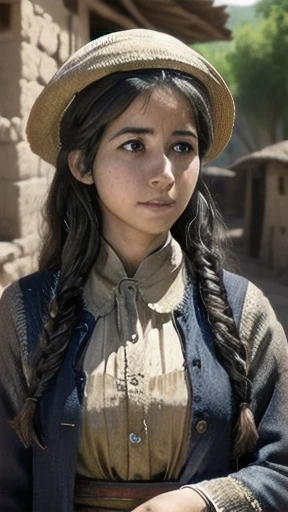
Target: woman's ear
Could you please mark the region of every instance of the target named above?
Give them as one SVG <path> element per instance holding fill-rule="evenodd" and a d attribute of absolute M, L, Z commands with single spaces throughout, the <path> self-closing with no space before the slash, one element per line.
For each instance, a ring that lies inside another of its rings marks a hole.
<path fill-rule="evenodd" d="M 93 184 L 93 177 L 91 172 L 87 173 L 87 172 L 83 173 L 83 170 L 81 173 L 81 150 L 74 150 L 68 154 L 68 164 L 71 172 L 76 179 L 81 182 L 85 184 Z"/>

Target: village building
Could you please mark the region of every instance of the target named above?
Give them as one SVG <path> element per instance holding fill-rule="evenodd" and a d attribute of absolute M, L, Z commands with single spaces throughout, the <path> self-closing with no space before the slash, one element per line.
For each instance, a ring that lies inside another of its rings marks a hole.
<path fill-rule="evenodd" d="M 243 204 L 237 200 L 237 195 L 235 192 L 235 183 L 236 172 L 229 169 L 213 166 L 204 166 L 202 170 L 203 178 L 208 187 L 212 197 L 221 215 L 241 215 Z"/>
<path fill-rule="evenodd" d="M 42 228 L 41 208 L 50 181 L 55 169 L 31 152 L 25 135 L 25 128 L 28 114 L 34 101 L 59 66 L 77 49 L 90 40 L 116 30 L 142 27 L 167 32 L 181 39 L 188 44 L 199 42 L 230 39 L 230 32 L 225 26 L 228 16 L 224 7 L 213 7 L 213 0 L 164 0 L 57 0 L 0 0 L 0 184 L 0 286 L 4 287 L 11 281 L 31 272 L 37 268 L 37 254 L 39 247 L 39 232 Z"/>
<path fill-rule="evenodd" d="M 286 278 L 288 274 L 288 141 L 282 141 L 240 158 L 233 163 L 230 168 L 238 174 L 246 174 L 246 188 L 244 210 L 244 245 L 248 256 L 259 258 L 268 269 L 275 271 Z"/>

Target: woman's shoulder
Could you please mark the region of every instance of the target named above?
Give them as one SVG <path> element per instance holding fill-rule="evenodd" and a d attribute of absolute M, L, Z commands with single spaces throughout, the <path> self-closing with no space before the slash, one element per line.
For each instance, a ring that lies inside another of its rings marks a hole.
<path fill-rule="evenodd" d="M 25 361 L 38 341 L 38 336 L 43 324 L 43 320 L 48 310 L 48 305 L 53 295 L 59 274 L 57 271 L 46 271 L 36 272 L 16 280 L 4 289 L 0 301 L 0 318 L 1 328 L 0 339 L 2 344 L 10 345 L 10 350 L 16 351 L 15 347 L 19 344 L 25 357 Z"/>
<path fill-rule="evenodd" d="M 238 307 L 241 306 L 240 323 L 240 334 L 245 338 L 247 338 L 249 332 L 253 330 L 254 336 L 258 333 L 270 328 L 283 330 L 277 319 L 274 311 L 268 299 L 260 288 L 243 276 L 226 271 L 223 272 L 223 280 L 227 293 L 229 301 L 231 305 L 238 302 Z"/>
<path fill-rule="evenodd" d="M 59 272 L 52 270 L 45 271 L 39 271 L 16 280 L 4 289 L 0 301 L 0 312 L 11 315 L 17 324 L 20 318 L 20 323 L 25 317 L 25 324 L 31 317 L 31 323 L 35 322 L 37 316 L 41 317 L 45 304 L 49 303 L 54 294 L 55 289 L 59 276 Z"/>
<path fill-rule="evenodd" d="M 28 275 L 20 278 L 14 281 L 6 287 L 3 290 L 1 298 L 1 301 L 5 301 L 10 300 L 14 298 L 19 298 L 19 296 L 29 294 L 34 294 L 38 292 L 42 293 L 50 290 L 50 294 L 56 285 L 59 278 L 59 271 L 55 270 L 46 270 L 42 271 L 38 271 Z"/>
<path fill-rule="evenodd" d="M 49 270 L 39 271 L 28 275 L 19 279 L 18 283 L 21 290 L 23 294 L 27 293 L 31 294 L 31 292 L 51 295 L 54 291 L 58 281 L 59 277 L 59 271 L 50 269 Z"/>
<path fill-rule="evenodd" d="M 246 298 L 249 281 L 244 277 L 235 273 L 223 269 L 223 281 L 225 288 L 227 296 L 228 302 L 233 312 L 233 316 L 237 326 L 239 326 L 244 305 Z"/>
<path fill-rule="evenodd" d="M 284 330 L 277 317 L 269 300 L 259 288 L 251 282 L 247 280 L 247 289 L 243 305 L 239 328 L 240 335 L 246 344 L 249 355 L 250 364 L 257 361 L 257 366 L 260 366 L 260 361 L 265 359 L 265 364 L 267 367 L 271 364 L 272 366 L 280 368 L 285 363 L 287 366 L 288 356 L 288 350 L 287 339 Z"/>

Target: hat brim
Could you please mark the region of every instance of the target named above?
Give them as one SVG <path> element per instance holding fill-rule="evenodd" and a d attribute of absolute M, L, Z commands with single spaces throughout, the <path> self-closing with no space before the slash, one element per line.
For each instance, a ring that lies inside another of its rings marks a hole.
<path fill-rule="evenodd" d="M 135 29 L 110 34 L 89 43 L 72 55 L 57 72 L 35 101 L 29 116 L 26 129 L 27 137 L 32 151 L 49 163 L 55 166 L 58 153 L 60 148 L 59 133 L 60 123 L 63 113 L 75 95 L 91 83 L 113 73 L 124 71 L 158 68 L 171 69 L 184 72 L 200 80 L 205 86 L 208 92 L 212 114 L 214 138 L 211 148 L 205 157 L 206 162 L 213 160 L 226 146 L 231 136 L 234 123 L 235 112 L 233 98 L 223 78 L 209 62 L 185 44 L 169 35 L 144 29 Z"/>

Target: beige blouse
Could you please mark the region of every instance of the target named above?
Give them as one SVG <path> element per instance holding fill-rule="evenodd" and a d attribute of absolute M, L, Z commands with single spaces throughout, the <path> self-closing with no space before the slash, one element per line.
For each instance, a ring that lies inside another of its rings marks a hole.
<path fill-rule="evenodd" d="M 172 323 L 172 311 L 183 298 L 185 279 L 185 271 L 181 247 L 170 236 L 165 245 L 142 262 L 133 278 L 128 278 L 122 263 L 114 251 L 104 240 L 99 256 L 86 285 L 85 295 L 89 309 L 98 319 L 84 358 L 84 369 L 87 378 L 84 396 L 82 430 L 78 453 L 77 474 L 98 479 L 148 480 L 155 479 L 165 480 L 176 479 L 185 460 L 188 440 L 188 424 L 191 400 L 191 392 L 187 383 L 181 341 Z"/>

